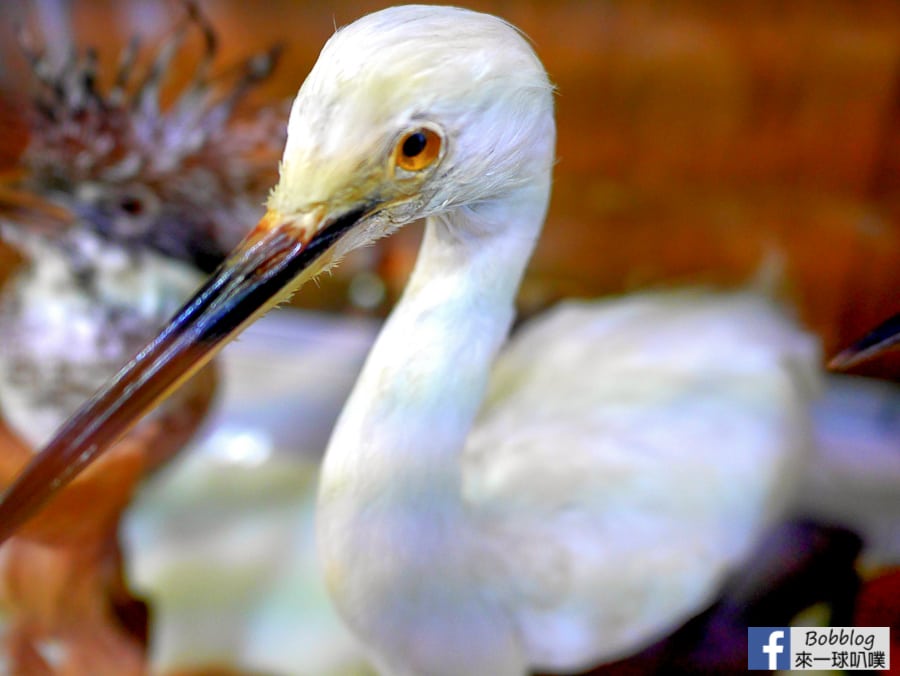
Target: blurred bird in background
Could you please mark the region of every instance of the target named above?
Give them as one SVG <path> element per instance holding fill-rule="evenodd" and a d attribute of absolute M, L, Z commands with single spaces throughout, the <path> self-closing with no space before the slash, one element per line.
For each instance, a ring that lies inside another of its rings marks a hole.
<path fill-rule="evenodd" d="M 172 5 L 182 16 L 164 41 L 148 54 L 135 36 L 121 52 L 118 67 L 105 73 L 94 50 L 62 45 L 25 27 L 31 17 L 25 15 L 17 36 L 32 75 L 30 103 L 27 109 L 28 141 L 15 170 L 2 177 L 0 203 L 3 237 L 23 254 L 26 264 L 6 285 L 0 306 L 0 479 L 7 484 L 67 416 L 146 342 L 244 233 L 271 181 L 273 163 L 283 139 L 283 111 L 275 106 L 246 111 L 247 92 L 271 74 L 281 52 L 277 47 L 213 74 L 218 38 L 195 3 Z M 108 457 L 64 491 L 59 503 L 0 549 L 0 598 L 3 604 L 5 669 L 12 673 L 120 674 L 143 673 L 146 612 L 130 595 L 123 578 L 117 532 L 121 513 L 129 501 L 137 481 L 178 452 L 200 424 L 212 400 L 216 382 L 213 367 L 200 371 L 181 393 L 119 443 Z M 43 14 L 66 29 L 67 3 L 42 3 Z M 162 93 L 172 74 L 190 68 L 190 76 L 176 93 Z M 201 52 L 192 65 L 186 63 L 199 39 Z"/>

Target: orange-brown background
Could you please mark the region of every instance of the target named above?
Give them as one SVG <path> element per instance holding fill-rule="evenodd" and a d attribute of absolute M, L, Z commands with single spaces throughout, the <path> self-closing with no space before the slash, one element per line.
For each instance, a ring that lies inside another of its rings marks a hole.
<path fill-rule="evenodd" d="M 739 283 L 754 278 L 766 261 L 780 272 L 782 291 L 823 339 L 829 354 L 900 307 L 900 4 L 873 0 L 619 2 L 487 0 L 460 4 L 502 15 L 528 33 L 558 88 L 559 160 L 549 221 L 523 290 L 522 303 L 528 311 L 564 295 L 598 294 L 687 282 Z M 274 78 L 257 93 L 259 100 L 291 97 L 334 27 L 390 3 L 354 0 L 328 2 L 204 0 L 200 3 L 220 33 L 222 65 L 281 40 L 288 48 Z M 116 51 L 134 29 L 152 38 L 163 35 L 180 11 L 174 0 L 84 1 L 70 5 L 78 41 L 99 46 L 102 64 L 113 66 Z M 13 18 L 29 19 L 29 4 L 8 3 L 0 12 L 3 25 L 0 162 L 12 165 L 24 141 L 16 107 L 25 92 L 21 58 L 7 38 Z M 368 255 L 396 295 L 415 252 L 415 233 L 409 233 Z M 346 308 L 346 274 L 301 297 L 309 305 Z M 898 377 L 898 359 L 884 359 L 868 367 L 869 372 Z M 13 258 L 0 253 L 0 269 L 7 269 Z"/>

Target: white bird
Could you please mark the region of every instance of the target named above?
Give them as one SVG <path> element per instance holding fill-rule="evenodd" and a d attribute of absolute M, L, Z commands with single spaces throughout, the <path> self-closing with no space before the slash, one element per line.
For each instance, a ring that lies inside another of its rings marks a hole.
<path fill-rule="evenodd" d="M 428 219 L 421 251 L 409 284 L 377 340 L 332 436 L 321 473 L 318 509 L 318 545 L 324 574 L 335 605 L 382 673 L 398 676 L 518 675 L 532 668 L 570 672 L 638 650 L 701 610 L 782 505 L 808 439 L 807 399 L 816 379 L 817 342 L 752 295 L 650 294 L 597 304 L 568 303 L 526 328 L 498 358 L 513 317 L 515 293 L 545 218 L 554 159 L 553 89 L 536 54 L 517 30 L 498 18 L 458 8 L 407 6 L 376 12 L 340 30 L 329 40 L 294 102 L 278 183 L 258 226 L 162 333 L 59 431 L 0 503 L 0 530 L 5 536 L 247 324 L 346 253 L 421 217 Z"/>

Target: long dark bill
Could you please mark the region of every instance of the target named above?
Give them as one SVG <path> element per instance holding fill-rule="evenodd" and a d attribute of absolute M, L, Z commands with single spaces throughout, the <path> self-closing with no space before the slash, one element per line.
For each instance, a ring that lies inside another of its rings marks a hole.
<path fill-rule="evenodd" d="M 367 208 L 362 208 L 317 225 L 316 234 L 310 237 L 293 222 L 278 222 L 278 214 L 269 213 L 228 258 L 160 334 L 61 427 L 47 446 L 33 458 L 0 500 L 0 543 L 8 538 L 45 503 L 121 437 L 148 412 L 207 362 L 245 327 L 303 280 L 303 272 L 332 247 L 335 242 L 366 214 Z"/>
<path fill-rule="evenodd" d="M 829 363 L 829 367 L 833 369 L 847 369 L 890 349 L 896 345 L 900 345 L 900 313 L 888 319 L 833 358 Z"/>

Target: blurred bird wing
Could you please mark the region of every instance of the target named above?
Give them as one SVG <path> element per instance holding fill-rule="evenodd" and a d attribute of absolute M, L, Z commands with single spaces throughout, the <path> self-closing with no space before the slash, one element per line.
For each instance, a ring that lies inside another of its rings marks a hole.
<path fill-rule="evenodd" d="M 747 552 L 763 525 L 783 507 L 791 473 L 808 441 L 805 407 L 816 389 L 818 345 L 761 298 L 746 294 L 719 295 L 696 293 L 642 295 L 599 303 L 566 303 L 522 329 L 497 361 L 485 404 L 464 451 L 464 492 L 484 535 L 500 593 L 509 595 L 532 658 L 540 667 L 571 667 L 634 650 L 673 628 L 710 600 L 725 572 Z"/>

